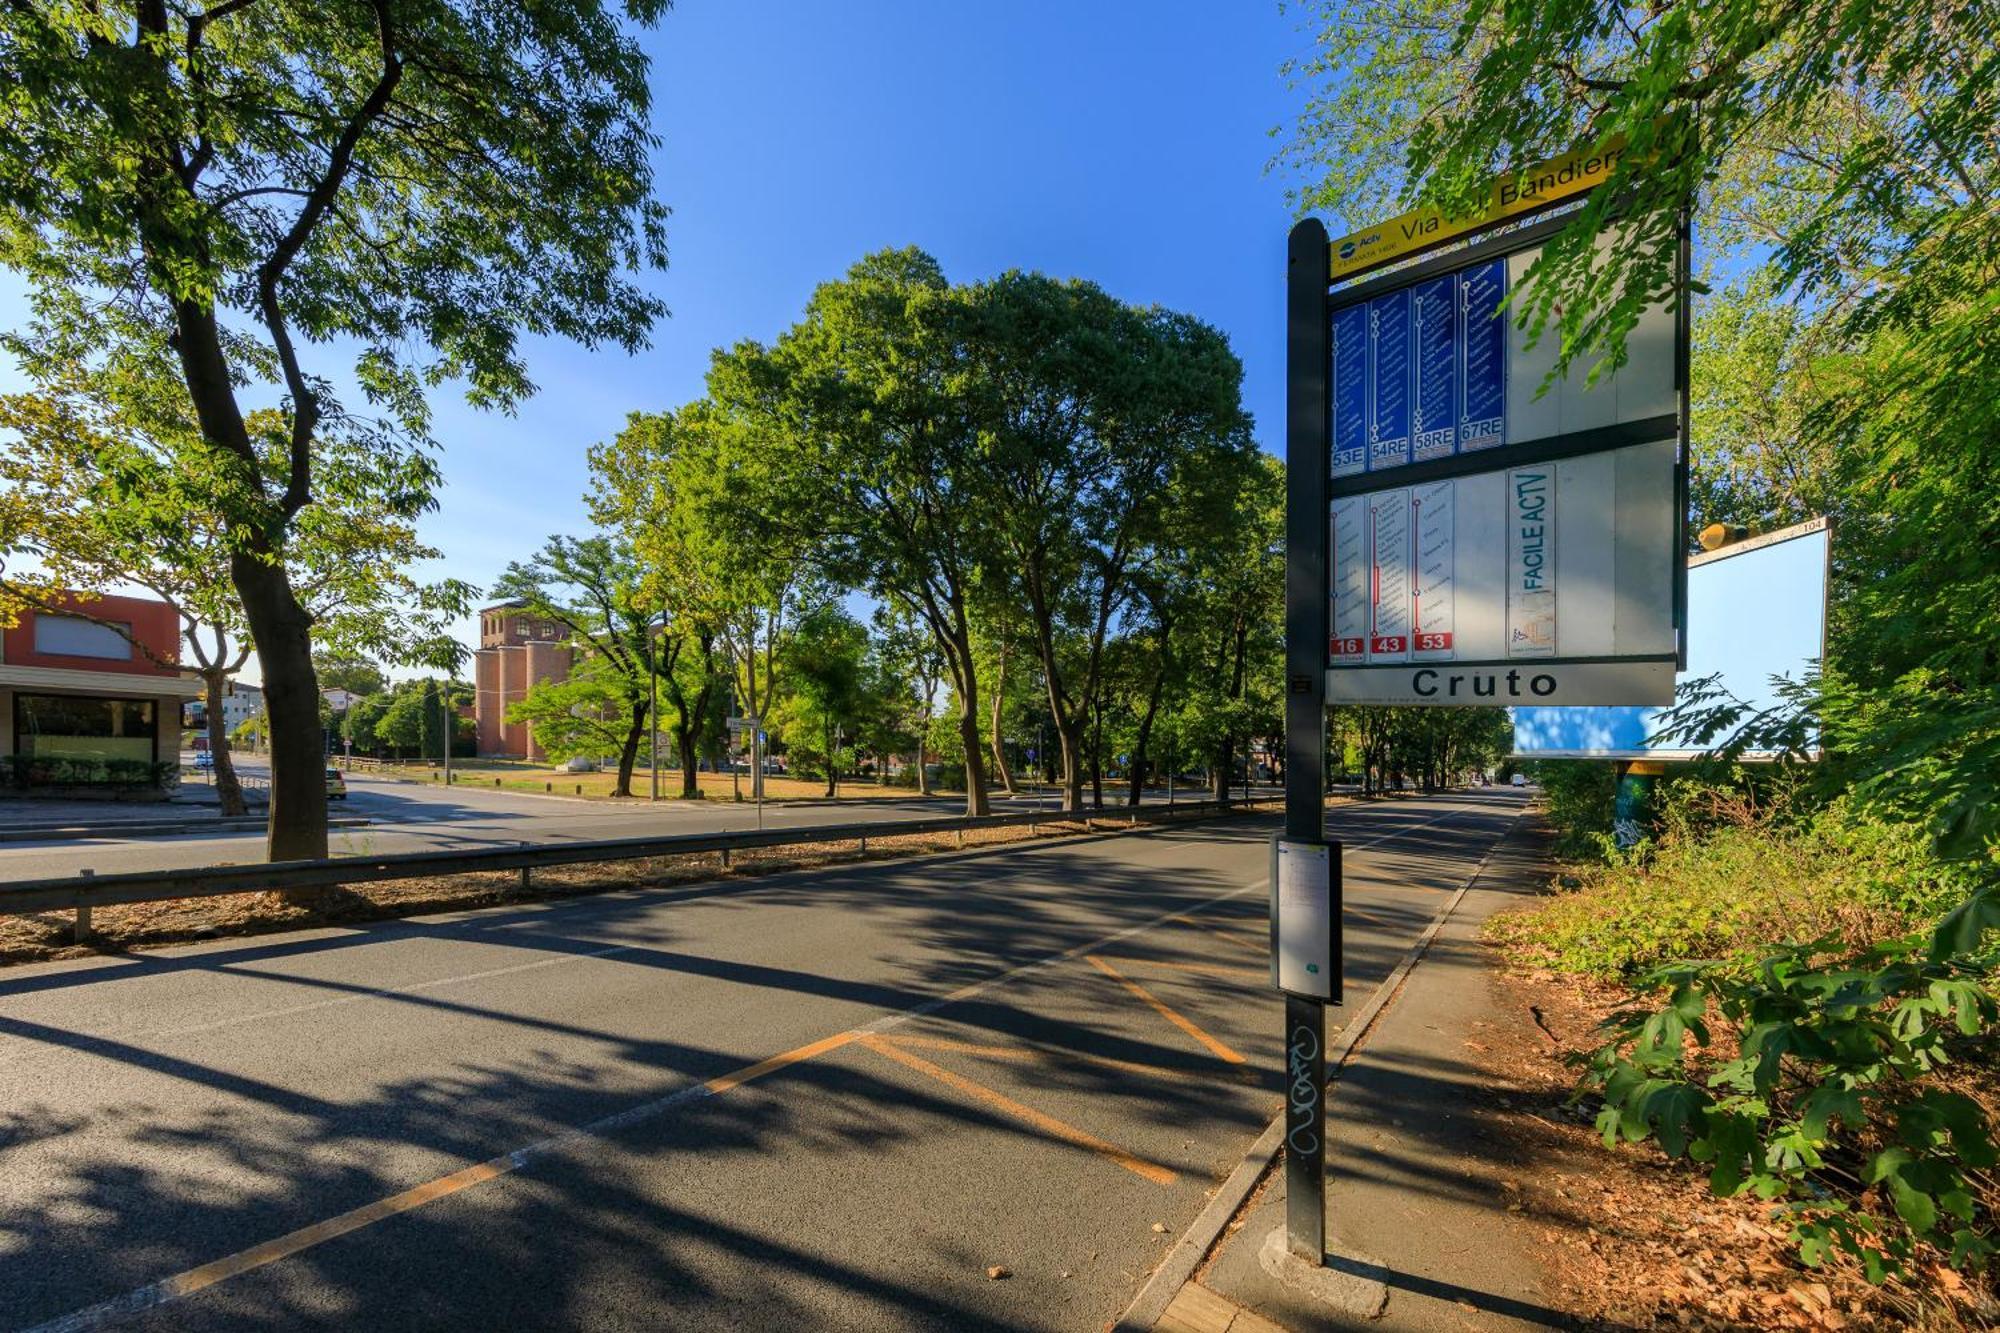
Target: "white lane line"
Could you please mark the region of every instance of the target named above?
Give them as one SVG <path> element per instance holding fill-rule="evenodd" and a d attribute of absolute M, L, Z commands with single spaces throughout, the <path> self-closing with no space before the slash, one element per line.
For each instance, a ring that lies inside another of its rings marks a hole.
<path fill-rule="evenodd" d="M 604 959 L 650 946 L 629 944 L 539 958 L 522 963 L 459 974 L 393 987 L 375 987 L 336 996 L 233 1015 L 203 1023 L 130 1032 L 115 1030 L 90 1034 L 117 1041 L 168 1040 L 379 999 L 390 999 L 577 962 Z M 224 963 L 209 969 L 186 969 L 213 976 L 260 980 L 279 985 L 315 986 L 317 979 L 309 977 L 290 978 L 266 972 L 244 973 Z M 1462 806 L 1418 825 L 1400 825 L 1364 842 L 1343 844 L 1355 852 L 1446 821 L 1466 812 Z M 47 1049 L 33 1038 L 14 1037 L 0 1047 L 0 1065 Z M 548 905 L 549 913 L 603 905 L 604 894 Z M 507 948 L 530 947 L 499 938 L 474 942 Z M 424 940 L 424 935 L 385 936 L 381 942 Z"/>
<path fill-rule="evenodd" d="M 462 1177 L 465 1182 L 427 1196 L 424 1184 L 231 1256 L 244 1262 L 215 1261 L 216 1273 L 197 1281 L 186 1280 L 199 1269 L 164 1279 L 29 1328 L 25 1333 L 83 1333 L 177 1301 L 200 1290 L 379 1221 L 520 1170 L 568 1149 L 589 1147 L 610 1135 L 731 1090 L 746 1071 L 760 1071 L 768 1060 L 732 1075 L 688 1085 L 655 1099 L 547 1137 L 428 1183 L 433 1186 Z M 1178 904 L 1148 920 L 998 974 L 797 1049 L 821 1053 L 869 1036 L 879 1036 L 1027 975 L 1074 960 L 1174 921 L 1178 917 L 1268 887 L 1266 875 L 1190 904 Z M 1464 810 L 1456 810 L 1418 825 L 1391 831 L 1357 846 L 1357 850 L 1454 818 Z M 352 1226 L 334 1225 L 347 1217 L 356 1219 Z M 312 1239 L 287 1242 L 317 1232 Z"/>

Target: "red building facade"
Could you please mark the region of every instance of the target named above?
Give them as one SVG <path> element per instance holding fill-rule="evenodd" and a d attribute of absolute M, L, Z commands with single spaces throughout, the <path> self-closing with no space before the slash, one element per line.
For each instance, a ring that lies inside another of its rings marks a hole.
<path fill-rule="evenodd" d="M 200 693 L 200 683 L 183 675 L 178 665 L 180 620 L 173 606 L 147 598 L 58 594 L 47 608 L 25 610 L 0 636 L 0 753 L 8 757 L 4 786 L 15 794 L 30 794 L 43 785 L 131 784 L 147 766 L 174 765 L 180 756 L 182 703 Z"/>
<path fill-rule="evenodd" d="M 522 700 L 534 685 L 567 679 L 575 658 L 566 629 L 557 622 L 531 614 L 521 602 L 506 602 L 480 610 L 480 647 L 475 653 L 475 712 L 478 752 L 482 757 L 513 757 L 541 763 L 546 757 L 528 724 L 506 721 L 507 707 Z"/>

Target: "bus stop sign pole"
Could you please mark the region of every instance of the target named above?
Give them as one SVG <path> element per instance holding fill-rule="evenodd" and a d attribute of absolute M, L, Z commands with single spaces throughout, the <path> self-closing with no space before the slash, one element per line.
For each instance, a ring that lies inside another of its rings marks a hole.
<path fill-rule="evenodd" d="M 1328 847 L 1324 828 L 1325 697 L 1329 624 L 1329 484 L 1331 460 L 1331 337 L 1328 313 L 1330 238 L 1319 221 L 1306 218 L 1292 229 L 1288 242 L 1287 387 L 1286 737 L 1284 842 L 1286 851 L 1319 855 L 1273 857 L 1274 981 L 1283 894 L 1278 880 L 1280 860 L 1325 863 L 1318 938 L 1327 952 L 1325 986 L 1320 995 L 1285 987 L 1286 1227 L 1288 1252 L 1315 1266 L 1324 1262 L 1326 1117 L 1325 1004 L 1341 1002 L 1339 847 Z"/>

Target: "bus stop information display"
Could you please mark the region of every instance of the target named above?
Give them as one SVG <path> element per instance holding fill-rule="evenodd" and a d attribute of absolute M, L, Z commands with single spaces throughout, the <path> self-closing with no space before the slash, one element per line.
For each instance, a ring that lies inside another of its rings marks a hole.
<path fill-rule="evenodd" d="M 1644 312 L 1628 339 L 1629 363 L 1590 382 L 1587 365 L 1555 377 L 1554 336 L 1534 346 L 1514 325 L 1509 298 L 1565 217 L 1524 220 L 1615 177 L 1622 146 L 1611 141 L 1494 181 L 1489 207 L 1462 219 L 1423 209 L 1333 241 L 1313 218 L 1294 226 L 1287 249 L 1285 815 L 1271 863 L 1272 983 L 1285 997 L 1286 1254 L 1312 1267 L 1324 1262 L 1326 1113 L 1324 1004 L 1342 1002 L 1340 848 L 1326 839 L 1324 770 L 1328 703 L 1642 705 L 1671 702 L 1684 600 L 1686 301 Z M 1687 287 L 1686 219 L 1679 220 L 1680 292 Z"/>
<path fill-rule="evenodd" d="M 1329 699 L 1335 703 L 1436 704 L 1642 704 L 1670 702 L 1680 639 L 1682 449 L 1680 317 L 1663 305 L 1645 311 L 1628 340 L 1629 362 L 1591 384 L 1586 365 L 1554 379 L 1553 333 L 1537 346 L 1515 325 L 1505 304 L 1539 254 L 1539 242 L 1494 243 L 1482 257 L 1333 295 L 1330 312 Z"/>

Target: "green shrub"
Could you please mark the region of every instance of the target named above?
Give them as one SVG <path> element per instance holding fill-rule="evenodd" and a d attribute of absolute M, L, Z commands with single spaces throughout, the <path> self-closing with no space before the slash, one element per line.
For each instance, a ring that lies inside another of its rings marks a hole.
<path fill-rule="evenodd" d="M 1972 867 L 1935 860 L 1923 829 L 1859 818 L 1840 802 L 1794 824 L 1782 807 L 1759 814 L 1739 812 L 1731 822 L 1699 830 L 1687 815 L 1667 815 L 1667 830 L 1642 854 L 1571 872 L 1574 887 L 1521 912 L 1495 918 L 1487 930 L 1517 961 L 1604 979 L 1628 979 L 1679 959 L 1714 958 L 1744 971 L 1775 942 L 1832 939 L 1855 951 L 1930 923 L 1968 897 L 1977 879 Z"/>
<path fill-rule="evenodd" d="M 1527 766 L 1531 777 L 1538 783 L 1547 819 L 1556 832 L 1555 855 L 1566 860 L 1602 860 L 1610 843 L 1617 782 L 1614 763 L 1604 760 L 1540 760 Z"/>
<path fill-rule="evenodd" d="M 1874 1283 L 1908 1271 L 1921 1246 L 1933 1246 L 1955 1267 L 1983 1268 L 1993 1250 L 1995 1201 L 1990 1173 L 2000 1161 L 1976 1084 L 1953 1086 L 1957 1067 L 1993 1070 L 1992 1028 L 2000 1014 L 1987 936 L 2000 922 L 2000 892 L 1989 886 L 1974 893 L 1935 928 L 1853 951 L 1832 938 L 1775 947 L 1748 972 L 1711 962 L 1671 966 L 1645 977 L 1641 988 L 1666 997 L 1626 1009 L 1605 1021 L 1605 1043 L 1587 1056 L 1583 1087 L 1604 1097 L 1597 1123 L 1607 1146 L 1653 1138 L 1667 1154 L 1707 1164 L 1712 1192 L 1724 1198 L 1748 1191 L 1775 1204 L 1806 1264 L 1817 1267 L 1831 1252 L 1846 1252 Z"/>
<path fill-rule="evenodd" d="M 42 787 L 103 787 L 117 789 L 144 789 L 164 786 L 178 771 L 178 763 L 128 759 L 101 759 L 67 756 L 8 755 L 0 766 L 0 784 L 18 790 Z"/>

